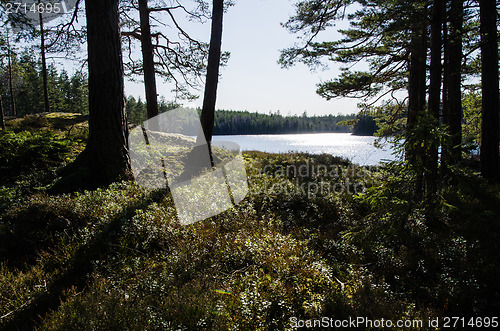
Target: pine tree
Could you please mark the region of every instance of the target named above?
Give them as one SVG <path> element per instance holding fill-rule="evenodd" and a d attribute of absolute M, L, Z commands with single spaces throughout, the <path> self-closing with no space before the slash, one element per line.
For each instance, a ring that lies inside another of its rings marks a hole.
<path fill-rule="evenodd" d="M 158 115 L 158 105 L 156 83 L 154 63 L 154 58 L 153 47 L 151 39 L 151 32 L 149 20 L 150 19 L 149 15 L 148 0 L 139 0 L 140 23 L 141 31 L 141 44 L 143 63 L 144 79 L 145 91 L 147 106 L 147 115 L 148 119 L 151 119 Z M 159 128 L 149 128 L 156 131 Z"/>
<path fill-rule="evenodd" d="M 118 13 L 118 0 L 86 0 L 86 11 L 88 35 L 89 94 L 89 136 L 85 150 L 78 156 L 74 163 L 66 168 L 62 179 L 57 182 L 52 188 L 53 192 L 95 187 L 109 184 L 117 180 L 130 177 L 130 163 L 127 142 L 127 136 L 128 132 L 125 113 L 125 106 L 123 68 Z"/>
<path fill-rule="evenodd" d="M 3 105 L 1 93 L 0 94 L 0 128 L 4 130 L 5 130 L 5 123 L 4 116 Z"/>
<path fill-rule="evenodd" d="M 212 139 L 215 112 L 215 108 L 219 75 L 219 69 L 221 57 L 222 32 L 223 24 L 224 0 L 213 0 L 212 28 L 209 53 L 205 90 L 202 111 L 200 119 L 204 134 L 205 142 L 210 146 Z"/>
<path fill-rule="evenodd" d="M 491 179 L 500 177 L 499 164 L 499 116 L 500 111 L 499 96 L 499 76 L 498 53 L 497 29 L 496 25 L 497 19 L 497 12 L 494 0 L 480 0 L 481 44 L 482 84 L 482 120 L 481 159 L 481 173 L 483 177 Z"/>

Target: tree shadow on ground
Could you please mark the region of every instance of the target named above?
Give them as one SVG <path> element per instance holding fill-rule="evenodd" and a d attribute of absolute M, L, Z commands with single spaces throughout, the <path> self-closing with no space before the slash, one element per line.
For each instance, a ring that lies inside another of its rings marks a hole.
<path fill-rule="evenodd" d="M 155 190 L 137 204 L 126 207 L 99 230 L 91 240 L 78 248 L 64 267 L 63 271 L 47 284 L 44 292 L 30 299 L 17 309 L 5 315 L 5 319 L 0 325 L 0 329 L 11 330 L 34 330 L 47 313 L 58 308 L 66 299 L 65 295 L 70 288 L 75 288 L 79 291 L 83 291 L 86 286 L 87 280 L 94 268 L 94 262 L 105 257 L 113 246 L 117 244 L 124 226 L 133 216 L 136 210 L 147 208 L 150 204 L 161 201 L 168 194 L 168 190 Z M 33 249 L 27 249 L 28 242 L 21 244 L 25 251 L 13 253 L 9 248 L 8 259 L 20 258 L 23 263 L 35 263 L 37 251 Z M 63 229 L 67 224 L 60 219 Z M 51 231 L 58 231 L 55 227 Z M 29 231 L 28 227 L 23 230 Z M 50 219 L 47 226 L 50 226 Z M 15 251 L 18 248 L 11 248 Z M 27 210 L 27 214 L 32 212 Z"/>

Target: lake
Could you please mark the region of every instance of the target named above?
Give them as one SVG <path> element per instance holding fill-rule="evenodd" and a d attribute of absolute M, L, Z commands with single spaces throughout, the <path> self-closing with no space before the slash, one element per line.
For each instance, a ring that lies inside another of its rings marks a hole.
<path fill-rule="evenodd" d="M 354 163 L 362 165 L 375 165 L 385 160 L 394 160 L 394 156 L 388 143 L 382 149 L 374 147 L 374 143 L 377 138 L 372 136 L 356 136 L 349 133 L 318 133 L 316 134 L 287 134 L 265 135 L 222 135 L 213 137 L 214 142 L 219 141 L 226 141 L 233 142 L 239 145 L 242 151 L 249 150 L 253 150 L 274 153 L 297 152 L 305 152 L 313 154 L 318 154 L 325 153 L 343 157 Z"/>

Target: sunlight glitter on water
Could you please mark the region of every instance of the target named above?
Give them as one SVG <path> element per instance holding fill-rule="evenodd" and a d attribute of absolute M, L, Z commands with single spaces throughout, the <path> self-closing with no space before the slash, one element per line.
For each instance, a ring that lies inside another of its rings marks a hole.
<path fill-rule="evenodd" d="M 273 153 L 298 152 L 306 152 L 314 154 L 318 154 L 325 153 L 343 157 L 348 159 L 354 163 L 365 165 L 374 165 L 386 160 L 394 160 L 394 156 L 388 143 L 383 149 L 375 148 L 374 143 L 377 138 L 372 136 L 355 136 L 348 133 L 320 133 L 316 134 L 292 134 L 270 135 L 242 135 L 214 136 L 214 141 L 231 141 L 239 144 L 242 150 L 254 150 Z"/>

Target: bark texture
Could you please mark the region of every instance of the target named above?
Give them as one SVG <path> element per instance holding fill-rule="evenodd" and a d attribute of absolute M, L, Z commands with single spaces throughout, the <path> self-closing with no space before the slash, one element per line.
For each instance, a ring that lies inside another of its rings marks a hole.
<path fill-rule="evenodd" d="M 104 186 L 121 179 L 130 178 L 130 163 L 127 142 L 128 133 L 125 112 L 124 79 L 118 16 L 118 0 L 86 0 L 86 9 L 88 36 L 89 96 L 89 138 L 85 150 L 80 154 L 72 165 L 65 169 L 62 179 L 52 187 L 52 192 L 69 191 L 93 188 Z"/>
<path fill-rule="evenodd" d="M 127 173 L 130 169 L 127 141 L 128 130 L 125 114 L 125 101 L 121 39 L 119 29 L 118 0 L 86 0 L 86 10 L 88 33 L 89 92 L 89 138 L 86 150 L 90 161 L 90 171 L 92 175 L 99 183 L 107 184 L 116 180 Z"/>

